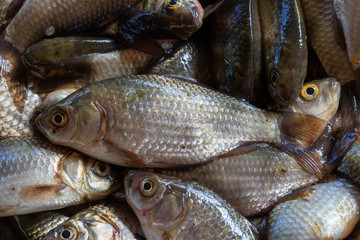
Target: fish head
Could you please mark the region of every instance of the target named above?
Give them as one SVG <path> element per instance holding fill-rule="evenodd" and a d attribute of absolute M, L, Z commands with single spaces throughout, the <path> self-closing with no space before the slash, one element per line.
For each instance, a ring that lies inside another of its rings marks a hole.
<path fill-rule="evenodd" d="M 59 167 L 62 179 L 73 189 L 74 189 L 88 200 L 95 200 L 106 196 L 118 189 L 121 185 L 120 174 L 117 167 L 104 162 L 95 160 L 77 152 L 72 152 L 64 159 L 58 163 L 61 165 Z"/>
<path fill-rule="evenodd" d="M 124 181 L 127 201 L 134 211 L 143 227 L 150 228 L 161 229 L 168 232 L 185 219 L 186 211 L 186 192 L 183 188 L 183 184 L 179 183 L 180 179 L 139 171 L 130 171 Z"/>
<path fill-rule="evenodd" d="M 299 95 L 306 75 L 306 70 L 307 66 L 300 61 L 299 62 L 298 56 L 290 56 L 288 48 L 291 48 L 289 44 L 281 43 L 274 48 L 274 53 L 268 61 L 267 59 L 266 72 L 266 76 L 268 88 L 270 94 L 274 100 L 276 102 L 282 105 L 287 106 L 291 105 Z"/>
<path fill-rule="evenodd" d="M 49 240 L 58 239 L 81 240 L 92 239 L 96 240 L 107 239 L 115 239 L 114 236 L 117 236 L 120 229 L 116 228 L 116 223 L 112 221 L 111 217 L 108 216 L 104 213 L 98 213 L 94 211 L 88 210 L 79 213 L 75 215 L 70 219 L 58 226 L 50 232 L 47 235 L 44 239 Z"/>
<path fill-rule="evenodd" d="M 204 11 L 199 1 L 195 0 L 165 0 L 161 9 L 160 17 L 164 19 L 164 24 L 166 28 L 170 33 L 174 37 L 181 39 L 186 39 L 189 37 L 201 27 L 203 22 Z"/>
<path fill-rule="evenodd" d="M 81 91 L 76 91 L 71 95 L 42 112 L 36 119 L 36 125 L 41 132 L 53 143 L 65 146 L 74 147 L 74 144 L 86 147 L 96 142 L 98 138 L 103 132 L 104 111 L 99 105 L 92 101 L 91 97 Z"/>
<path fill-rule="evenodd" d="M 338 108 L 339 104 L 341 87 L 340 83 L 334 78 L 326 78 L 324 79 L 311 81 L 306 83 L 303 87 L 299 96 L 295 101 L 293 105 L 288 108 L 292 110 L 291 111 L 309 115 L 312 115 L 325 120 L 330 121 L 336 112 Z"/>

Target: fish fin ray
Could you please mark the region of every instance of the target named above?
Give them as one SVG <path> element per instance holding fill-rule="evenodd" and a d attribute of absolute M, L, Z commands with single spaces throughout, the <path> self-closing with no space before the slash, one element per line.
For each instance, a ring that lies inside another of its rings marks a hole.
<path fill-rule="evenodd" d="M 44 185 L 37 185 L 27 186 L 23 187 L 20 191 L 20 195 L 25 199 L 30 200 L 28 199 L 47 198 L 54 198 L 52 197 L 61 195 L 61 191 L 68 187 L 67 186 L 63 184 L 48 184 Z"/>
<path fill-rule="evenodd" d="M 312 145 L 324 130 L 327 125 L 331 123 L 327 121 L 310 115 L 306 115 L 298 113 L 283 112 L 281 115 L 282 117 L 280 125 L 280 130 L 285 141 L 286 140 L 296 140 L 309 147 Z"/>

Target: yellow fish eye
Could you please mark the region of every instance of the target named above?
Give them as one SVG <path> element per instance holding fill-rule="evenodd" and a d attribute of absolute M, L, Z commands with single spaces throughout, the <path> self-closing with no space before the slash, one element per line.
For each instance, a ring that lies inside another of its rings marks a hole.
<path fill-rule="evenodd" d="M 99 177 L 104 177 L 108 175 L 110 172 L 111 168 L 109 164 L 108 164 L 100 161 L 96 161 L 94 164 L 94 168 L 93 168 L 96 175 L 101 176 Z"/>
<path fill-rule="evenodd" d="M 166 8 L 170 9 L 174 9 L 178 7 L 179 5 L 180 7 L 180 0 L 166 0 L 165 4 Z"/>
<path fill-rule="evenodd" d="M 55 127 L 60 128 L 64 127 L 68 122 L 68 117 L 66 112 L 62 110 L 56 110 L 52 115 L 52 123 Z"/>
<path fill-rule="evenodd" d="M 145 196 L 146 197 L 151 197 L 155 195 L 157 187 L 157 183 L 156 179 L 150 178 L 146 178 L 141 182 L 140 189 L 141 194 Z"/>
<path fill-rule="evenodd" d="M 318 89 L 317 85 L 313 84 L 307 84 L 302 88 L 301 92 L 301 96 L 304 100 L 309 101 L 316 99 L 319 93 L 319 89 Z"/>

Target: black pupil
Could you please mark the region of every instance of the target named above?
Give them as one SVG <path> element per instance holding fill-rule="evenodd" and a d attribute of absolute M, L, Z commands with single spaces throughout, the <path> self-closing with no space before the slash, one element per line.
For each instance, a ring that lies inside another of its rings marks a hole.
<path fill-rule="evenodd" d="M 101 172 L 105 172 L 107 170 L 107 166 L 103 164 L 101 164 L 99 165 L 99 169 Z"/>
<path fill-rule="evenodd" d="M 54 121 L 59 124 L 62 122 L 63 118 L 60 114 L 58 114 L 54 116 Z"/>
<path fill-rule="evenodd" d="M 44 75 L 48 75 L 49 74 L 49 70 L 47 69 L 43 69 L 43 71 Z"/>
<path fill-rule="evenodd" d="M 177 0 L 170 0 L 169 3 L 171 5 L 176 5 L 177 4 Z"/>
<path fill-rule="evenodd" d="M 145 183 L 144 184 L 144 190 L 148 191 L 149 190 L 151 189 L 151 183 L 147 182 Z"/>
<path fill-rule="evenodd" d="M 313 95 L 315 92 L 315 91 L 314 87 L 309 87 L 306 89 L 306 93 L 309 95 Z"/>
<path fill-rule="evenodd" d="M 64 232 L 63 230 L 61 234 L 62 236 L 62 237 L 66 239 L 70 237 L 71 235 L 70 231 L 68 230 L 64 230 Z"/>
<path fill-rule="evenodd" d="M 272 81 L 275 82 L 276 82 L 276 78 L 277 79 L 275 72 L 272 76 Z"/>

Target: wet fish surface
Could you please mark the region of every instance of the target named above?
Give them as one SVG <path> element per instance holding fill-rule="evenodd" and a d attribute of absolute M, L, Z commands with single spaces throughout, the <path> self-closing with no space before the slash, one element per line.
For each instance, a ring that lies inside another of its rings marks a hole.
<path fill-rule="evenodd" d="M 98 159 L 125 166 L 139 166 L 156 167 L 177 166 L 201 163 L 206 161 L 211 157 L 225 153 L 243 144 L 251 142 L 269 142 L 282 143 L 283 134 L 291 136 L 293 129 L 296 133 L 296 137 L 308 141 L 308 138 L 318 138 L 318 132 L 323 130 L 324 121 L 315 117 L 298 114 L 281 114 L 266 112 L 256 108 L 243 101 L 228 96 L 204 87 L 172 77 L 157 75 L 139 75 L 115 79 L 110 79 L 91 84 L 75 92 L 65 99 L 46 110 L 37 117 L 36 122 L 38 129 L 52 142 L 60 145 L 69 146 Z M 307 128 L 297 129 L 298 123 Z M 307 127 L 313 128 L 309 133 Z"/>
<path fill-rule="evenodd" d="M 286 201 L 277 205 L 271 212 L 268 218 L 268 239 L 344 239 L 354 228 L 359 219 L 358 213 L 360 209 L 360 193 L 358 187 L 345 179 L 337 179 L 329 182 L 316 185 L 301 191 L 298 196 L 294 196 L 293 200 Z"/>
<path fill-rule="evenodd" d="M 118 202 L 116 203 L 103 203 L 92 206 L 76 214 L 55 228 L 43 238 L 44 240 L 59 239 L 68 239 L 77 240 L 83 239 L 104 240 L 108 239 L 115 240 L 124 240 L 139 239 L 135 236 L 141 234 L 140 224 L 134 213 L 129 206 L 127 206 L 125 202 Z"/>
<path fill-rule="evenodd" d="M 257 232 L 250 222 L 227 203 L 211 191 L 197 184 L 183 181 L 181 179 L 137 171 L 130 171 L 125 180 L 126 199 L 139 219 L 145 236 L 149 239 L 235 239 L 257 239 Z"/>
<path fill-rule="evenodd" d="M 360 36 L 360 32 L 358 29 L 359 21 L 357 15 L 360 9 L 359 2 L 355 0 L 345 1 L 334 0 L 334 5 L 337 17 L 341 24 L 344 34 L 346 45 L 346 49 L 348 54 L 348 58 L 354 69 L 360 68 L 360 46 L 357 42 Z"/>
<path fill-rule="evenodd" d="M 257 96 L 261 95 L 262 78 L 260 77 L 261 65 L 261 36 L 260 23 L 257 2 L 256 0 L 241 1 L 237 0 L 229 0 L 224 2 L 218 10 L 212 15 L 211 30 L 211 42 L 214 61 L 213 62 L 215 77 L 217 84 L 217 88 L 221 91 L 228 93 L 233 96 L 245 99 L 251 103 L 255 102 Z"/>
<path fill-rule="evenodd" d="M 305 17 L 308 37 L 309 44 L 315 51 L 321 63 L 329 77 L 335 77 L 342 85 L 352 80 L 356 79 L 356 77 L 348 58 L 346 50 L 345 43 L 341 37 L 337 23 L 333 0 L 316 1 L 306 0 L 301 0 Z"/>
<path fill-rule="evenodd" d="M 273 0 L 269 1 L 261 0 L 259 2 L 260 22 L 263 35 L 264 62 L 265 66 L 265 76 L 270 95 L 278 103 L 284 105 L 290 105 L 299 94 L 307 72 L 308 54 L 307 42 L 305 25 L 303 12 L 299 0 L 288 0 L 284 1 L 278 0 Z"/>
<path fill-rule="evenodd" d="M 119 187 L 118 178 L 118 173 L 110 165 L 87 157 L 71 150 L 53 145 L 41 137 L 37 138 L 31 136 L 27 137 L 11 137 L 0 139 L 0 162 L 1 166 L 0 177 L 2 184 L 1 188 L 2 196 L 0 199 L 0 216 L 18 215 L 41 211 L 63 208 L 68 206 L 75 205 L 91 200 L 95 200 L 104 198 Z"/>
<path fill-rule="evenodd" d="M 229 156 L 220 157 L 209 163 L 200 166 L 185 170 L 162 170 L 161 173 L 165 175 L 175 176 L 182 179 L 192 180 L 212 190 L 221 196 L 246 216 L 269 212 L 281 197 L 294 190 L 315 183 L 318 179 L 310 174 L 301 167 L 294 158 L 276 148 L 265 145 L 264 147 L 247 153 L 233 153 Z"/>

